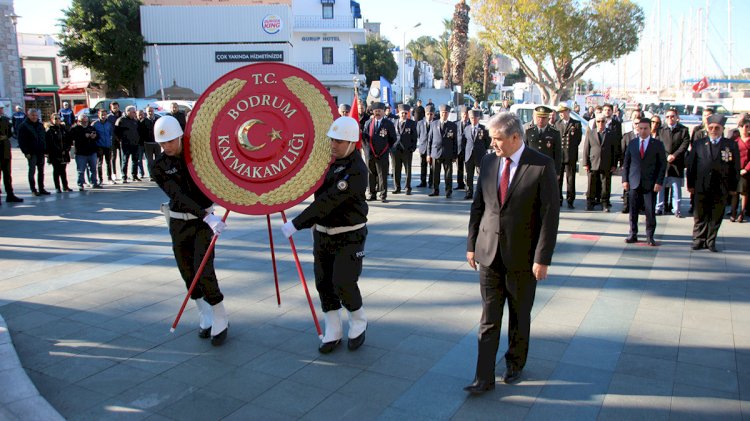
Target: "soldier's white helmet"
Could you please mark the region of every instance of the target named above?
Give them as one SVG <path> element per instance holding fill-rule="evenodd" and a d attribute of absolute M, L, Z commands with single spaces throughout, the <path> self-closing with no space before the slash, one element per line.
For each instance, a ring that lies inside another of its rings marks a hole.
<path fill-rule="evenodd" d="M 327 134 L 327 136 L 333 139 L 353 142 L 357 142 L 359 139 L 359 123 L 353 117 L 343 116 L 336 119 L 332 124 Z"/>
<path fill-rule="evenodd" d="M 154 125 L 154 133 L 155 141 L 159 143 L 169 142 L 183 135 L 183 131 L 178 121 L 173 116 L 165 115 L 157 120 Z"/>

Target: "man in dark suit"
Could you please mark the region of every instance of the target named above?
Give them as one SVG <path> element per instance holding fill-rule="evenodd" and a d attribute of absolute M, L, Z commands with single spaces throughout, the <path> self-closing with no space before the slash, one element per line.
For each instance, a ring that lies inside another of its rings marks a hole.
<path fill-rule="evenodd" d="M 615 169 L 617 142 L 619 141 L 612 131 L 605 130 L 606 119 L 603 114 L 596 114 L 595 119 L 595 130 L 588 130 L 584 144 L 583 157 L 584 167 L 588 175 L 588 186 L 586 211 L 592 210 L 596 204 L 601 202 L 603 212 L 609 212 L 611 205 L 610 201 L 611 181 L 611 176 Z"/>
<path fill-rule="evenodd" d="M 624 132 L 621 142 L 620 149 L 622 151 L 626 151 L 628 144 L 637 137 L 637 127 L 638 123 L 643 116 L 642 111 L 636 109 L 631 112 L 630 129 Z M 629 213 L 629 193 L 627 189 L 623 189 L 622 197 L 623 203 L 623 207 L 620 213 Z M 617 162 L 615 166 L 622 166 L 622 159 L 624 158 L 623 154 L 619 154 L 620 161 Z M 624 123 L 623 126 L 624 126 L 629 123 Z"/>
<path fill-rule="evenodd" d="M 467 187 L 464 199 L 468 200 L 473 198 L 474 180 L 474 173 L 479 174 L 480 164 L 482 159 L 486 154 L 489 147 L 489 133 L 483 125 L 479 123 L 482 114 L 482 110 L 472 110 L 470 113 L 470 125 L 464 129 L 462 139 L 462 148 L 464 151 L 465 159 L 464 166 L 465 164 L 466 185 Z"/>
<path fill-rule="evenodd" d="M 413 154 L 417 146 L 417 123 L 408 118 L 410 107 L 405 104 L 399 104 L 397 108 L 399 112 L 399 119 L 395 122 L 396 132 L 396 142 L 392 149 L 392 153 L 394 161 L 394 175 L 395 189 L 392 193 L 397 194 L 401 193 L 401 181 L 402 169 L 405 169 L 406 175 L 406 182 L 405 191 L 407 195 L 411 195 L 412 161 Z"/>
<path fill-rule="evenodd" d="M 726 118 L 718 113 L 706 118 L 708 137 L 695 141 L 693 145 L 687 171 L 687 178 L 688 190 L 695 195 L 695 207 L 692 250 L 707 248 L 713 252 L 717 252 L 716 239 L 724 215 L 724 211 L 728 196 L 736 194 L 736 187 L 738 183 L 739 173 L 738 163 L 739 157 L 739 151 L 736 142 L 723 137 L 724 126 Z"/>
<path fill-rule="evenodd" d="M 672 207 L 674 214 L 677 218 L 681 218 L 680 204 L 682 193 L 684 175 L 685 159 L 690 143 L 690 138 L 689 129 L 685 126 L 679 123 L 679 112 L 674 108 L 670 108 L 665 115 L 666 124 L 662 126 L 659 132 L 659 139 L 664 145 L 667 156 L 667 165 L 665 183 L 665 188 L 659 192 L 656 207 L 656 211 L 657 215 L 666 213 L 668 209 L 665 203 L 669 193 L 671 192 L 672 198 Z"/>
<path fill-rule="evenodd" d="M 525 139 L 526 145 L 539 152 L 550 157 L 554 161 L 556 172 L 559 176 L 561 172 L 562 162 L 562 154 L 560 133 L 550 123 L 550 117 L 553 112 L 551 108 L 544 106 L 539 106 L 534 109 L 534 123 L 525 131 Z"/>
<path fill-rule="evenodd" d="M 424 119 L 425 115 L 425 109 L 423 105 L 421 100 L 417 100 L 417 102 L 412 113 L 413 121 L 418 122 Z"/>
<path fill-rule="evenodd" d="M 694 127 L 691 134 L 690 145 L 688 149 L 688 155 L 686 158 L 686 162 L 690 160 L 690 155 L 694 143 L 708 137 L 707 124 L 707 118 L 714 114 L 714 108 L 710 107 L 706 107 L 702 113 L 702 121 L 699 125 Z M 692 214 L 694 210 L 694 194 L 690 192 L 690 204 L 689 213 Z"/>
<path fill-rule="evenodd" d="M 371 104 L 373 115 L 366 123 L 362 133 L 363 151 L 368 165 L 369 173 L 369 187 L 367 200 L 371 201 L 375 199 L 376 191 L 379 199 L 383 202 L 387 202 L 387 179 L 389 171 L 389 154 L 390 148 L 396 143 L 396 133 L 394 125 L 389 119 L 384 117 L 385 104 L 379 102 L 375 102 Z"/>
<path fill-rule="evenodd" d="M 434 107 L 427 105 L 425 108 L 425 117 L 417 123 L 417 146 L 420 156 L 420 183 L 416 187 L 432 187 L 432 177 L 431 168 L 428 162 L 429 151 L 428 149 L 430 126 L 435 112 Z"/>
<path fill-rule="evenodd" d="M 462 105 L 459 109 L 459 118 L 456 122 L 458 132 L 457 143 L 457 165 L 456 163 L 457 170 L 456 174 L 457 184 L 457 190 L 461 190 L 465 189 L 464 171 L 465 153 L 462 142 L 464 131 L 466 127 L 470 125 L 469 110 L 468 105 Z"/>
<path fill-rule="evenodd" d="M 646 239 L 648 246 L 656 246 L 654 239 L 654 234 L 656 226 L 655 209 L 655 196 L 662 188 L 665 176 L 666 158 L 664 147 L 659 140 L 650 137 L 650 118 L 641 118 L 636 124 L 637 137 L 633 139 L 624 150 L 622 180 L 623 188 L 629 192 L 629 212 L 630 230 L 625 242 L 630 244 L 637 242 L 639 210 L 644 206 L 646 217 Z"/>
<path fill-rule="evenodd" d="M 441 104 L 439 108 L 440 112 L 440 119 L 432 122 L 430 126 L 430 131 L 428 139 L 428 161 L 432 166 L 433 192 L 428 196 L 439 196 L 439 191 L 441 168 L 445 173 L 445 180 L 446 198 L 451 198 L 453 187 L 452 182 L 453 178 L 452 171 L 452 166 L 457 156 L 457 139 L 458 133 L 457 126 L 454 122 L 448 121 L 448 115 L 450 111 L 450 107 L 445 104 Z"/>
<path fill-rule="evenodd" d="M 524 145 L 521 121 L 515 114 L 505 112 L 493 116 L 488 124 L 494 154 L 489 154 L 482 160 L 480 175 L 470 213 L 467 246 L 467 261 L 474 270 L 479 264 L 480 286 L 483 308 L 478 337 L 478 356 L 474 382 L 463 390 L 476 395 L 495 388 L 495 358 L 499 345 L 503 308 L 507 299 L 509 305 L 508 350 L 505 354 L 506 370 L 501 381 L 512 384 L 519 379 L 527 359 L 530 329 L 530 314 L 535 295 L 536 283 L 546 278 L 555 246 L 559 220 L 557 176 L 553 160 Z"/>
<path fill-rule="evenodd" d="M 578 150 L 582 137 L 582 126 L 580 122 L 570 117 L 570 109 L 565 103 L 561 103 L 558 108 L 560 115 L 560 119 L 555 125 L 561 137 L 562 158 L 561 169 L 558 180 L 561 203 L 563 199 L 562 192 L 563 178 L 565 178 L 567 185 L 566 201 L 569 209 L 574 209 L 574 201 L 576 193 L 575 186 L 576 166 L 578 159 Z"/>

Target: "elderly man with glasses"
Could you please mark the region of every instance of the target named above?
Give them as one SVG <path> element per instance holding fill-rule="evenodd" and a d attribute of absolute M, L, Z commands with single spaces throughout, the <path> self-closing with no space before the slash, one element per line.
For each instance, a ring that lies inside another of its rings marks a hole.
<path fill-rule="evenodd" d="M 610 212 L 611 177 L 616 165 L 618 143 L 620 138 L 614 131 L 606 130 L 607 117 L 599 113 L 595 117 L 595 130 L 589 130 L 584 141 L 583 158 L 584 167 L 588 176 L 587 204 L 586 211 L 592 211 L 597 204 L 601 204 L 603 212 Z"/>

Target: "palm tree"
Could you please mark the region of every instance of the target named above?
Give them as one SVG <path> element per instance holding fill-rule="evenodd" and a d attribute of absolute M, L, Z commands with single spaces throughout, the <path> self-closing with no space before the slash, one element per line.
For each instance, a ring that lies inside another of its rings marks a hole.
<path fill-rule="evenodd" d="M 443 79 L 446 84 L 446 88 L 452 88 L 451 81 L 452 81 L 451 74 L 451 44 L 452 20 L 447 19 L 443 19 L 443 22 L 445 30 L 438 41 L 438 52 L 443 61 Z"/>
<path fill-rule="evenodd" d="M 492 53 L 490 49 L 486 45 L 482 45 L 483 57 L 483 89 L 484 97 L 487 98 L 491 90 L 490 85 L 491 80 L 490 79 L 492 59 Z"/>
<path fill-rule="evenodd" d="M 450 55 L 452 83 L 454 85 L 461 85 L 463 82 L 463 77 L 468 51 L 468 43 L 469 7 L 464 0 L 462 0 L 456 4 L 452 22 L 452 30 L 449 44 L 451 51 Z"/>

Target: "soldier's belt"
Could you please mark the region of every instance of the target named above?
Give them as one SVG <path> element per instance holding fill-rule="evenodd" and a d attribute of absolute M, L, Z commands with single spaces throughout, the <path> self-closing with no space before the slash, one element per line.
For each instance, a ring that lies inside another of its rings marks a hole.
<path fill-rule="evenodd" d="M 319 232 L 324 233 L 328 235 L 334 235 L 338 234 L 357 230 L 363 228 L 366 224 L 364 223 L 351 226 L 337 227 L 326 227 L 319 225 L 315 224 L 315 229 Z"/>
<path fill-rule="evenodd" d="M 190 213 L 177 212 L 175 211 L 169 210 L 169 215 L 171 218 L 184 220 L 185 221 L 189 220 L 198 219 L 198 216 L 195 215 Z M 213 207 L 210 207 L 204 210 L 208 213 L 212 213 L 213 211 Z"/>

